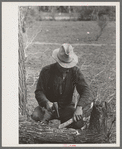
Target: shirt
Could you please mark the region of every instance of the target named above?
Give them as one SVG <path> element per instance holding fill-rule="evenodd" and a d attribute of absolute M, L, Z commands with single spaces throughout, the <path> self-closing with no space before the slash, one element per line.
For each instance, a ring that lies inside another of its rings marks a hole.
<path fill-rule="evenodd" d="M 77 105 L 80 106 L 84 107 L 88 104 L 92 102 L 89 100 L 90 93 L 89 88 L 85 80 L 83 75 L 78 67 L 76 66 L 72 68 L 68 69 L 66 77 L 65 76 L 65 80 L 62 75 L 58 69 L 56 65 L 56 63 L 43 67 L 40 73 L 35 92 L 35 97 L 37 100 L 40 106 L 45 107 L 47 101 L 56 102 L 58 102 L 59 107 L 63 108 L 71 104 L 72 102 L 72 98 L 75 86 L 80 96 L 79 100 Z"/>

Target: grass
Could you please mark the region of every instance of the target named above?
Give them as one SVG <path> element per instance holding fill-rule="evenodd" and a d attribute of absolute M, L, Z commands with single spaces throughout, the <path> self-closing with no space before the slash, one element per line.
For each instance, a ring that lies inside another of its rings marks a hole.
<path fill-rule="evenodd" d="M 109 43 L 115 44 L 115 38 L 116 40 L 115 31 L 115 22 L 110 22 L 106 27 L 103 34 L 102 35 L 98 41 L 94 41 L 94 40 L 99 32 L 99 26 L 98 26 L 96 21 L 40 21 L 35 24 L 35 26 L 30 29 L 29 32 L 28 36 L 31 37 L 37 29 L 41 30 L 41 33 L 36 37 L 35 42 L 37 41 L 41 42 L 62 43 L 60 44 L 67 42 L 72 44 L 75 43 L 98 43 L 111 44 Z M 89 34 L 86 33 L 89 32 Z"/>
<path fill-rule="evenodd" d="M 36 86 L 36 82 L 39 74 L 42 68 L 47 65 L 56 62 L 51 58 L 52 51 L 60 46 L 60 44 L 67 42 L 72 44 L 78 44 L 74 46 L 74 52 L 78 55 L 79 61 L 78 65 L 85 77 L 87 82 L 89 85 L 95 99 L 106 101 L 110 101 L 108 105 L 109 107 L 108 116 L 108 125 L 110 126 L 111 121 L 116 113 L 116 53 L 115 38 L 116 40 L 115 31 L 115 22 L 110 22 L 106 27 L 103 33 L 98 41 L 94 41 L 95 37 L 99 32 L 99 28 L 96 22 L 89 21 L 83 22 L 84 21 L 79 22 L 69 21 L 43 21 L 37 22 L 28 30 L 28 39 L 29 41 L 38 30 L 42 30 L 37 36 L 33 42 L 26 50 L 27 58 L 26 62 L 27 82 L 27 108 L 30 115 L 34 108 L 38 105 L 36 101 L 34 93 Z M 116 136 L 115 125 L 112 129 L 112 133 L 111 142 L 115 143 Z M 104 44 L 99 46 L 91 45 L 87 45 L 87 44 Z M 46 44 L 34 44 L 36 42 L 45 43 Z M 86 44 L 86 45 L 77 45 L 81 44 Z M 88 31 L 91 34 L 87 34 Z M 46 43 L 51 43 L 47 45 Z"/>

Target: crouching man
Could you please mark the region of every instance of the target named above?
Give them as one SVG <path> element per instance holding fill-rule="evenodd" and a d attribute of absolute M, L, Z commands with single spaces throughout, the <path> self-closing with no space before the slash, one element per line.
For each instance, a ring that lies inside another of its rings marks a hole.
<path fill-rule="evenodd" d="M 36 121 L 40 121 L 42 120 L 43 110 L 41 109 L 46 109 L 48 112 L 48 116 L 47 121 L 51 120 L 52 119 L 56 119 L 56 115 L 54 114 L 53 109 L 54 104 L 53 103 L 57 102 L 59 115 L 58 119 L 63 123 L 67 121 L 71 118 L 73 118 L 74 122 L 68 127 L 70 127 L 78 129 L 82 127 L 83 125 L 83 114 L 84 110 L 83 110 L 86 106 L 90 105 L 92 101 L 90 99 L 89 101 L 90 94 L 89 89 L 87 83 L 86 83 L 83 75 L 80 70 L 76 65 L 78 62 L 78 58 L 76 54 L 74 53 L 73 48 L 70 44 L 65 43 L 59 48 L 54 50 L 51 56 L 55 59 L 56 63 L 47 66 L 42 69 L 38 80 L 36 89 L 35 94 L 35 96 L 38 102 L 39 106 L 35 108 L 34 112 L 32 114 L 32 118 Z M 79 95 L 79 99 L 76 107 L 74 107 L 74 103 L 72 101 L 73 94 L 75 86 Z"/>

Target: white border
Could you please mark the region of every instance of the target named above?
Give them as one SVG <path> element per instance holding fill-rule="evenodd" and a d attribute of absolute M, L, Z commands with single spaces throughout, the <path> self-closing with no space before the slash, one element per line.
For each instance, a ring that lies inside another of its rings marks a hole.
<path fill-rule="evenodd" d="M 112 6 L 116 6 L 116 59 L 116 86 L 117 96 L 116 94 L 117 99 L 116 104 L 117 104 L 116 111 L 117 114 L 116 121 L 117 122 L 116 129 L 117 134 L 116 139 L 116 144 L 76 144 L 76 147 L 119 147 L 120 145 L 120 105 L 120 65 L 120 13 L 120 3 L 118 2 L 2 2 L 2 146 L 5 147 L 64 147 L 63 144 L 32 144 L 22 145 L 18 143 L 18 90 L 18 6 L 36 6 L 40 5 L 55 6 L 59 5 L 82 6 L 107 6 L 105 5 Z M 69 144 L 67 144 L 67 147 L 69 147 Z"/>

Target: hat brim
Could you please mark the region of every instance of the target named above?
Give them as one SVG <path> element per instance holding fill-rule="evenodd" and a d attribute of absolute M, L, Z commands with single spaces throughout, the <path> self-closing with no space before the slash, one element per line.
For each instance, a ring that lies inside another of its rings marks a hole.
<path fill-rule="evenodd" d="M 65 63 L 59 60 L 59 58 L 57 56 L 58 53 L 60 48 L 57 49 L 55 49 L 52 54 L 52 56 L 56 62 L 57 62 L 64 68 L 71 68 L 75 66 L 76 66 L 76 65 L 78 62 L 78 58 L 76 54 L 74 52 L 72 56 L 73 60 L 69 63 Z"/>

